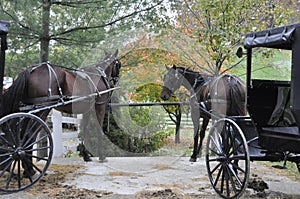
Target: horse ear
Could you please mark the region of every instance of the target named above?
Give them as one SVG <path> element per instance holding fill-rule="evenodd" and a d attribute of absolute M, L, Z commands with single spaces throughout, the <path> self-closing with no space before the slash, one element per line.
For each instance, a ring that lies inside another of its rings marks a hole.
<path fill-rule="evenodd" d="M 174 64 L 172 68 L 176 70 L 176 65 Z"/>
<path fill-rule="evenodd" d="M 108 56 L 109 54 L 105 49 L 104 54 L 105 52 L 105 56 Z"/>
<path fill-rule="evenodd" d="M 117 57 L 119 50 L 117 49 L 114 54 L 115 57 Z"/>
<path fill-rule="evenodd" d="M 168 72 L 171 68 L 169 68 L 165 63 L 165 67 Z"/>

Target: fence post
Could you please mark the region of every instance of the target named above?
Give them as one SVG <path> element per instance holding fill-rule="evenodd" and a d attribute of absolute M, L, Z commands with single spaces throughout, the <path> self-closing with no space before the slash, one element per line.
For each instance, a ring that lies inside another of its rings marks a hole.
<path fill-rule="evenodd" d="M 63 153 L 63 149 L 62 134 L 62 116 L 61 112 L 58 111 L 53 109 L 52 112 L 52 116 L 51 118 L 53 126 L 53 139 L 54 147 L 53 156 L 56 157 L 62 157 Z"/>

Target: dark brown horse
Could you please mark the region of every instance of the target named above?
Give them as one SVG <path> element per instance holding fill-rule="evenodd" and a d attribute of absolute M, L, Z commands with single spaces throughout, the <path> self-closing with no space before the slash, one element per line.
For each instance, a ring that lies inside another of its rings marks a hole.
<path fill-rule="evenodd" d="M 91 109 L 94 106 L 97 118 L 102 129 L 107 103 L 110 97 L 110 93 L 109 92 L 99 95 L 91 95 L 93 93 L 98 93 L 110 89 L 112 80 L 115 84 L 118 79 L 121 66 L 120 62 L 117 58 L 118 50 L 114 53 L 106 53 L 106 57 L 102 61 L 97 64 L 80 69 L 68 69 L 47 63 L 43 63 L 26 68 L 18 77 L 13 84 L 3 95 L 1 103 L 1 117 L 16 112 L 20 112 L 20 108 L 24 111 L 39 110 L 39 107 L 50 107 L 60 102 L 62 105 L 54 108 L 64 113 L 75 114 L 84 113 Z M 46 109 L 34 113 L 45 121 L 52 108 Z M 92 96 L 83 100 L 72 103 L 78 97 L 88 96 L 88 95 Z M 70 102 L 65 105 L 64 102 Z"/>
<path fill-rule="evenodd" d="M 194 127 L 194 144 L 193 153 L 189 161 L 195 162 L 202 146 L 202 144 L 207 126 L 212 115 L 222 116 L 242 116 L 246 115 L 246 87 L 240 78 L 227 74 L 217 77 L 199 72 L 194 71 L 180 67 L 173 66 L 172 68 L 167 68 L 168 73 L 164 77 L 164 85 L 161 94 L 161 98 L 164 100 L 168 100 L 180 86 L 183 86 L 190 91 L 190 95 L 191 115 Z M 199 133 L 199 122 L 200 116 L 203 120 L 200 132 L 200 141 L 198 147 Z"/>

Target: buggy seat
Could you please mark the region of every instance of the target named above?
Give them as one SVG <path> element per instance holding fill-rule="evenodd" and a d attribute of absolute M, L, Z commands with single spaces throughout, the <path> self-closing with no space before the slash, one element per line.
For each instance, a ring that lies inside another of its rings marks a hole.
<path fill-rule="evenodd" d="M 252 81 L 252 87 L 248 91 L 248 110 L 255 125 L 259 134 L 260 139 L 260 144 L 266 148 L 270 150 L 283 151 L 295 151 L 295 149 L 300 150 L 298 146 L 300 139 L 300 133 L 293 114 L 290 108 L 290 99 L 291 93 L 290 82 L 288 81 L 260 80 L 254 79 Z"/>

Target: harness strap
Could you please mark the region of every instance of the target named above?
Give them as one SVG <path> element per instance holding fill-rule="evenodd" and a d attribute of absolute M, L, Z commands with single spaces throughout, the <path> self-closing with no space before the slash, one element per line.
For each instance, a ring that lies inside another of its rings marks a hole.
<path fill-rule="evenodd" d="M 52 93 L 51 85 L 52 79 L 52 74 L 53 74 L 58 86 L 58 87 L 59 94 L 62 100 L 63 95 L 62 90 L 60 86 L 58 78 L 56 73 L 55 70 L 54 70 L 52 65 L 48 62 L 45 62 L 41 63 L 31 68 L 30 73 L 34 72 L 36 69 L 44 65 L 45 63 L 47 66 L 48 71 L 49 75 L 48 90 L 48 97 L 53 96 Z"/>
<path fill-rule="evenodd" d="M 53 74 L 57 83 L 58 87 L 59 95 L 62 97 L 63 97 L 63 95 L 61 87 L 59 83 L 59 81 L 57 75 L 52 66 L 48 61 L 47 64 L 47 65 L 49 73 L 49 87 L 48 92 L 49 90 L 48 96 L 52 96 L 51 86 L 51 82 L 52 78 L 51 74 Z M 60 99 L 64 100 L 63 99 L 63 98 Z"/>
<path fill-rule="evenodd" d="M 66 99 L 70 99 L 73 97 L 71 96 L 64 96 L 61 87 L 59 83 L 58 77 L 52 65 L 48 62 L 44 62 L 39 64 L 32 67 L 30 71 L 30 73 L 34 72 L 36 69 L 46 64 L 48 71 L 49 75 L 48 90 L 48 96 L 44 97 L 40 97 L 31 99 L 26 99 L 26 103 L 34 104 L 38 104 L 43 103 L 47 101 L 60 101 L 64 103 Z M 80 73 L 83 73 L 84 75 L 78 73 L 79 71 L 74 70 L 77 75 L 77 76 L 88 81 L 89 86 L 90 85 L 92 94 L 94 92 L 99 96 L 101 96 L 102 92 L 101 93 L 87 72 L 83 70 L 80 70 Z M 108 80 L 107 76 L 102 68 L 98 67 L 96 67 L 96 69 L 100 75 L 108 91 L 111 87 Z M 57 83 L 58 91 L 59 91 L 59 95 L 53 95 L 51 87 L 51 84 L 54 77 Z M 95 103 L 100 104 L 105 103 L 103 102 L 97 102 Z M 111 96 L 111 92 L 109 92 L 110 94 L 109 99 Z M 105 102 L 106 102 L 110 100 L 105 100 Z"/>
<path fill-rule="evenodd" d="M 97 71 L 101 74 L 101 77 L 103 81 L 104 82 L 106 87 L 108 88 L 106 89 L 110 89 L 110 85 L 107 77 L 106 74 L 102 68 L 98 67 L 96 67 Z"/>

